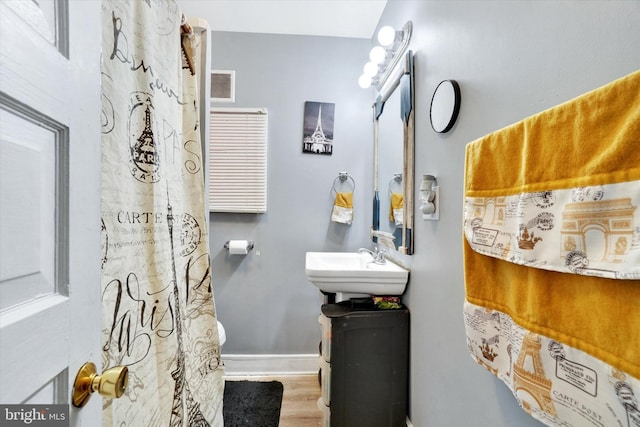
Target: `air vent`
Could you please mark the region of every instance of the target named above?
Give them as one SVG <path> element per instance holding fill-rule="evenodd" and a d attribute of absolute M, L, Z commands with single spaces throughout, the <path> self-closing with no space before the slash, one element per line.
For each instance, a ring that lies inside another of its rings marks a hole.
<path fill-rule="evenodd" d="M 213 70 L 211 73 L 211 103 L 218 103 L 223 102 L 230 103 L 235 102 L 235 71 L 231 70 Z"/>

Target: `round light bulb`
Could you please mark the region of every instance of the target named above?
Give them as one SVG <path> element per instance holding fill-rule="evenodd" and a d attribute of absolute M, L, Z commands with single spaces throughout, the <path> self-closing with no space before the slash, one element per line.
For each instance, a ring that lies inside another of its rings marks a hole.
<path fill-rule="evenodd" d="M 364 89 L 369 88 L 371 85 L 372 80 L 371 77 L 364 74 L 360 76 L 358 82 L 359 86 Z"/>
<path fill-rule="evenodd" d="M 381 46 L 377 46 L 373 48 L 372 48 L 370 52 L 369 56 L 372 62 L 376 64 L 380 64 L 384 62 L 386 55 L 385 49 Z"/>
<path fill-rule="evenodd" d="M 378 64 L 371 62 L 367 62 L 364 66 L 364 75 L 371 77 L 375 76 L 378 72 Z"/>
<path fill-rule="evenodd" d="M 379 30 L 378 35 L 378 42 L 383 46 L 387 46 L 391 45 L 395 41 L 396 33 L 393 27 L 389 26 L 384 26 Z"/>

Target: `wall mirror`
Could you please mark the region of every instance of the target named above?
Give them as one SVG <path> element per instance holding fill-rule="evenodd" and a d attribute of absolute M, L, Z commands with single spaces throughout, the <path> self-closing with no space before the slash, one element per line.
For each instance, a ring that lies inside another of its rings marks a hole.
<path fill-rule="evenodd" d="M 460 89 L 458 83 L 454 80 L 443 80 L 437 87 L 433 95 L 430 108 L 430 120 L 432 128 L 439 133 L 445 133 L 451 130 L 458 116 L 460 105 Z"/>
<path fill-rule="evenodd" d="M 394 235 L 394 246 L 400 252 L 406 254 L 413 253 L 414 169 L 414 98 L 413 53 L 408 50 L 382 87 L 373 107 L 374 135 L 374 172 L 374 209 L 372 229 L 384 231 Z M 378 241 L 374 236 L 374 242 Z"/>

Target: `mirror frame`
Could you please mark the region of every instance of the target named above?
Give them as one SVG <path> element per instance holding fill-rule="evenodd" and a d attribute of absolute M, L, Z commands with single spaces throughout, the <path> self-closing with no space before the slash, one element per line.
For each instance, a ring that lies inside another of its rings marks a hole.
<path fill-rule="evenodd" d="M 401 112 L 403 123 L 403 195 L 404 199 L 403 210 L 402 241 L 397 244 L 397 250 L 401 253 L 409 255 L 413 254 L 414 246 L 413 228 L 414 222 L 414 177 L 415 123 L 414 68 L 413 52 L 409 49 L 404 55 L 404 57 L 390 74 L 381 88 L 373 106 L 374 142 L 374 205 L 372 230 L 379 231 L 380 210 L 378 181 L 379 183 L 378 170 L 379 161 L 378 150 L 378 136 L 379 118 L 383 111 L 385 103 L 396 89 L 400 86 L 401 94 Z M 372 237 L 373 242 L 377 242 L 377 237 Z"/>

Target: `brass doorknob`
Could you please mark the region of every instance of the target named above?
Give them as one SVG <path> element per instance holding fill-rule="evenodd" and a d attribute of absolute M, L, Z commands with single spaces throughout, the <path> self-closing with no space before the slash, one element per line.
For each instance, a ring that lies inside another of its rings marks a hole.
<path fill-rule="evenodd" d="M 108 398 L 118 398 L 122 396 L 126 388 L 128 379 L 128 368 L 125 366 L 117 366 L 104 371 L 102 375 L 97 375 L 96 365 L 91 362 L 87 362 L 79 370 L 74 382 L 72 398 L 73 405 L 76 407 L 83 407 L 89 400 L 92 393 L 96 391 L 102 396 Z"/>

